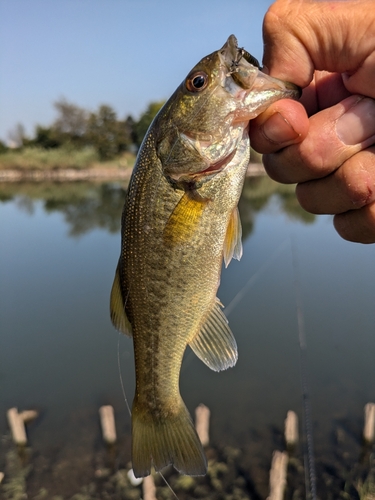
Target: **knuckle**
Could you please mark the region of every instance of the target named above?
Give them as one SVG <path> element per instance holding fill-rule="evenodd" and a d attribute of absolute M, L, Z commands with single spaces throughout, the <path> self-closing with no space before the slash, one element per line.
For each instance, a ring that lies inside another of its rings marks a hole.
<path fill-rule="evenodd" d="M 315 205 L 313 196 L 311 196 L 311 183 L 308 181 L 301 183 L 297 184 L 295 193 L 298 201 L 302 208 L 307 211 L 311 213 L 319 213 L 319 211 Z"/>
<path fill-rule="evenodd" d="M 352 225 L 350 222 L 350 217 L 348 212 L 343 214 L 339 214 L 334 216 L 333 223 L 335 229 L 340 236 L 344 239 L 348 241 L 355 242 L 361 242 L 356 235 L 356 231 L 354 230 Z"/>
<path fill-rule="evenodd" d="M 342 181 L 345 189 L 347 198 L 354 208 L 360 208 L 368 204 L 374 200 L 375 196 L 375 160 L 372 154 L 370 159 L 367 154 L 359 153 L 346 162 L 343 166 L 341 170 Z M 372 161 L 372 171 L 369 169 L 368 160 Z"/>
<path fill-rule="evenodd" d="M 348 241 L 365 244 L 371 244 L 375 243 L 375 203 L 372 204 L 357 210 L 353 210 L 340 214 L 334 216 L 333 222 L 335 229 L 342 238 Z"/>

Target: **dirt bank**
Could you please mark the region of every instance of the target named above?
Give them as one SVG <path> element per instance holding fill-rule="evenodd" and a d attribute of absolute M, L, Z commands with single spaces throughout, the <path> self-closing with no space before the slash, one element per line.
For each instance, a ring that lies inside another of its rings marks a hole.
<path fill-rule="evenodd" d="M 129 180 L 131 175 L 132 169 L 128 168 L 123 169 L 113 168 L 92 168 L 83 170 L 71 169 L 37 170 L 26 170 L 16 169 L 0 170 L 0 182 L 13 182 L 32 181 L 37 182 L 48 181 L 63 182 L 86 181 L 97 181 L 99 182 L 111 180 Z M 257 176 L 265 174 L 264 168 L 262 164 L 249 164 L 247 176 Z"/>

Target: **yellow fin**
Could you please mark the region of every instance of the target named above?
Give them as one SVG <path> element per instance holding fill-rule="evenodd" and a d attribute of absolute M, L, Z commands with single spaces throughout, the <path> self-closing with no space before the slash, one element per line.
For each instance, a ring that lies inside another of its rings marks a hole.
<path fill-rule="evenodd" d="M 237 346 L 235 339 L 229 327 L 227 318 L 221 310 L 219 301 L 217 298 L 205 322 L 198 333 L 189 344 L 194 353 L 211 369 L 215 371 L 219 371 L 224 370 L 235 365 L 238 357 Z"/>
<path fill-rule="evenodd" d="M 124 302 L 121 290 L 119 270 L 119 264 L 116 270 L 114 281 L 112 287 L 110 299 L 110 312 L 111 320 L 115 328 L 121 332 L 129 336 L 133 336 L 132 335 L 131 325 L 126 315 Z"/>
<path fill-rule="evenodd" d="M 201 197 L 199 194 L 193 191 L 187 191 L 182 197 L 171 214 L 164 230 L 164 240 L 166 244 L 173 246 L 179 243 L 183 243 L 190 239 L 193 234 L 199 222 L 205 207 L 209 200 Z"/>
<path fill-rule="evenodd" d="M 235 207 L 232 212 L 227 229 L 224 245 L 223 254 L 225 266 L 227 268 L 232 258 L 240 260 L 242 256 L 242 228 L 239 214 L 238 207 Z"/>
<path fill-rule="evenodd" d="M 207 464 L 203 449 L 189 414 L 181 398 L 176 403 L 174 408 L 178 408 L 176 412 L 158 412 L 158 416 L 151 414 L 149 409 L 141 406 L 135 398 L 132 410 L 132 463 L 134 475 L 138 477 L 144 477 L 150 474 L 152 465 L 158 471 L 171 464 L 182 474 L 191 475 L 205 475 L 207 470 Z M 164 414 L 163 418 L 159 414 Z"/>

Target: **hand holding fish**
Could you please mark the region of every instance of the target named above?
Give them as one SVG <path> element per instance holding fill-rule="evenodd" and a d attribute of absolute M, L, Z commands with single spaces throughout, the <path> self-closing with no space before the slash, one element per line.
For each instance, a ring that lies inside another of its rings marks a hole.
<path fill-rule="evenodd" d="M 301 2 L 297 0 L 278 0 L 271 6 L 264 20 L 264 36 L 265 44 L 264 63 L 271 75 L 294 82 L 304 88 L 300 103 L 289 101 L 277 101 L 250 124 L 250 135 L 252 146 L 264 154 L 265 169 L 273 179 L 285 183 L 298 183 L 296 193 L 302 207 L 315 214 L 334 214 L 334 225 L 339 234 L 347 240 L 365 243 L 375 243 L 375 10 L 373 0 L 337 2 Z"/>

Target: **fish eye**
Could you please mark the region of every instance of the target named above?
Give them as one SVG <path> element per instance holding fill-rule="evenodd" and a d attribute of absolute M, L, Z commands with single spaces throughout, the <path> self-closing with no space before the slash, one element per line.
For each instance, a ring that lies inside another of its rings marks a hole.
<path fill-rule="evenodd" d="M 186 83 L 186 87 L 189 91 L 194 92 L 198 92 L 204 90 L 208 84 L 209 78 L 208 80 L 208 76 L 205 72 L 201 71 L 197 71 L 199 72 L 194 73 L 187 78 Z"/>

